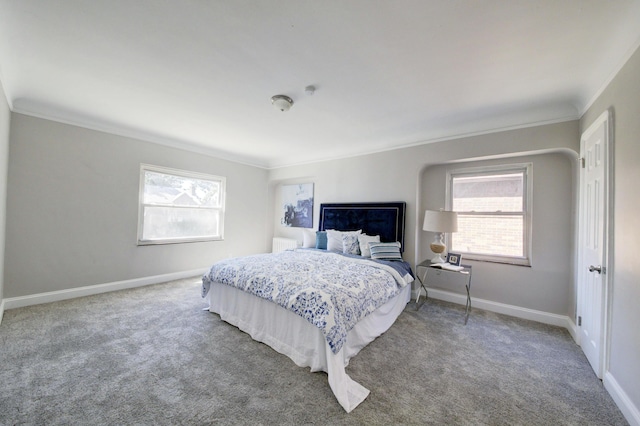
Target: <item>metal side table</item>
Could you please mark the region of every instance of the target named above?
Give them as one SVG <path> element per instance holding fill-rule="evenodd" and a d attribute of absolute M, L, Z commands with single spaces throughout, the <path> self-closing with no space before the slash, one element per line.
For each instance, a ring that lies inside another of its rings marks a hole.
<path fill-rule="evenodd" d="M 440 281 L 447 282 L 455 282 L 464 281 L 467 296 L 466 303 L 464 324 L 467 324 L 471 308 L 471 299 L 470 292 L 472 273 L 472 266 L 468 265 L 461 265 L 464 269 L 457 271 L 453 271 L 436 266 L 429 260 L 425 260 L 416 266 L 416 275 L 421 286 L 418 290 L 418 294 L 416 298 L 416 310 L 420 309 L 423 302 L 419 304 L 419 300 L 423 288 L 425 292 L 425 301 L 428 297 L 429 280 L 435 280 L 436 276 L 440 278 Z M 424 274 L 420 275 L 420 267 L 425 269 Z"/>

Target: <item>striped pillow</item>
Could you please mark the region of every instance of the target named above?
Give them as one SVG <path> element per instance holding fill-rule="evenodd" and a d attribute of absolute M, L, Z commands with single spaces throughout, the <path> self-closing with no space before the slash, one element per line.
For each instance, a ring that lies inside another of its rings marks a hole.
<path fill-rule="evenodd" d="M 370 242 L 369 245 L 370 250 L 372 259 L 387 260 L 402 260 L 402 257 L 400 251 L 401 246 L 399 242 L 385 243 L 380 243 Z"/>

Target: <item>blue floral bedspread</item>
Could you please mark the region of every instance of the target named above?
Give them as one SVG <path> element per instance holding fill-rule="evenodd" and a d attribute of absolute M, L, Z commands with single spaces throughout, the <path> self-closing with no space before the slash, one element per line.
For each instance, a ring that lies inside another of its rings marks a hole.
<path fill-rule="evenodd" d="M 322 251 L 304 250 L 295 250 L 272 254 L 263 254 L 224 260 L 213 265 L 208 273 L 203 276 L 202 296 L 206 296 L 212 281 L 232 286 L 273 302 L 301 316 L 315 326 L 321 329 L 333 353 L 338 353 L 344 344 L 347 333 L 361 319 L 382 305 L 399 292 L 401 288 L 414 280 L 409 264 L 405 262 L 386 262 Z"/>

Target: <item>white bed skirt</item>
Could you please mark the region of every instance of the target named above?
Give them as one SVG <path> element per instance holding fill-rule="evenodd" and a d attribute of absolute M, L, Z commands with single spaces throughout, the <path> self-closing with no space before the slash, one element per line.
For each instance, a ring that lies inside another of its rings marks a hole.
<path fill-rule="evenodd" d="M 299 367 L 310 367 L 312 372 L 327 371 L 329 384 L 338 401 L 347 412 L 351 411 L 368 396 L 369 390 L 349 377 L 344 370 L 350 359 L 369 343 L 390 328 L 410 300 L 411 292 L 411 285 L 405 286 L 399 294 L 356 324 L 354 328 L 348 332 L 346 343 L 338 354 L 333 354 L 321 331 L 303 318 L 273 303 L 224 284 L 213 283 L 206 297 L 210 311 L 219 314 L 222 319 L 250 335 L 253 339 L 264 343 L 293 360 Z"/>

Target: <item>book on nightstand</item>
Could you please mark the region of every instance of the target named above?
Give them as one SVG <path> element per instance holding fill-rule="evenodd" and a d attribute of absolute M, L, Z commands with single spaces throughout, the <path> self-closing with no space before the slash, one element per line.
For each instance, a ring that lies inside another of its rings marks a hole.
<path fill-rule="evenodd" d="M 429 266 L 447 270 L 456 271 L 462 271 L 465 267 L 461 266 L 452 265 L 448 263 L 434 263 Z"/>

